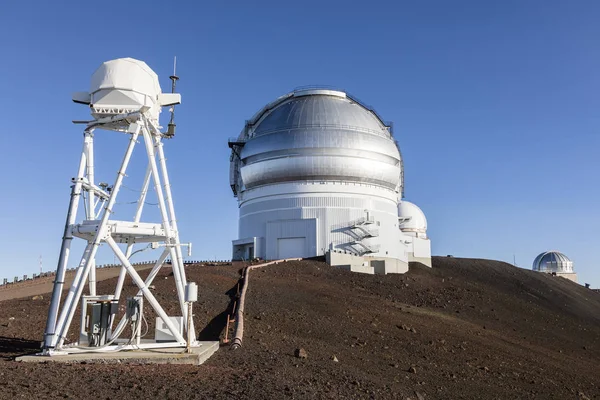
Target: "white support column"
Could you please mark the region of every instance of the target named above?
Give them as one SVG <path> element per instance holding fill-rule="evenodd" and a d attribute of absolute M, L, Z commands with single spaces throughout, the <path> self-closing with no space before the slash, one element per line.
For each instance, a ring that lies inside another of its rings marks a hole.
<path fill-rule="evenodd" d="M 55 343 L 56 332 L 55 330 L 65 277 L 65 274 L 70 252 L 70 247 L 73 238 L 71 230 L 71 226 L 75 223 L 82 187 L 82 181 L 84 174 L 86 162 L 85 147 L 82 151 L 77 175 L 75 179 L 74 185 L 72 185 L 69 205 L 64 229 L 61 248 L 55 277 L 52 295 L 44 337 L 44 348 L 47 349 L 53 347 L 52 343 Z M 89 135 L 91 133 L 85 132 L 85 136 Z"/>
<path fill-rule="evenodd" d="M 155 191 L 157 195 L 163 225 L 167 238 L 167 245 L 172 245 L 174 235 L 170 225 L 161 184 L 161 180 L 157 166 L 153 143 L 152 136 L 146 124 L 142 130 L 144 136 L 144 140 L 153 177 Z M 178 297 L 179 298 L 180 308 L 185 321 L 187 318 L 187 308 L 184 301 L 184 282 L 182 282 L 181 271 L 178 265 L 177 255 L 172 246 L 171 246 L 171 259 Z"/>
<path fill-rule="evenodd" d="M 107 244 L 109 245 L 126 269 L 131 278 L 140 289 L 151 306 L 167 326 L 177 341 L 185 346 L 186 342 L 181 333 L 176 328 L 145 283 L 127 259 L 125 255 L 119 247 L 112 237 L 108 236 L 106 239 Z"/>
<path fill-rule="evenodd" d="M 76 272 L 73 282 L 65 299 L 64 304 L 56 325 L 56 334 L 53 339 L 50 347 L 56 347 L 62 345 L 67 334 L 77 302 L 81 296 L 81 292 L 86 280 L 88 272 L 85 268 L 89 263 L 92 252 L 92 246 L 89 242 L 85 249 Z"/>
<path fill-rule="evenodd" d="M 57 325 L 60 334 L 57 344 L 55 340 L 53 345 L 62 345 L 73 317 L 77 305 L 76 303 L 81 296 L 84 287 L 85 279 L 89 273 L 89 270 L 95 258 L 96 253 L 100 243 L 106 234 L 106 226 L 119 191 L 128 165 L 140 131 L 140 125 L 133 123 L 130 127 L 131 138 L 120 168 L 117 175 L 108 203 L 106 206 L 93 241 L 89 243 L 78 267 L 77 275 L 79 278 L 74 281 L 67 297 Z"/>
<path fill-rule="evenodd" d="M 173 239 L 174 241 L 176 257 L 178 262 L 178 267 L 180 271 L 181 280 L 186 284 L 187 282 L 181 247 L 179 238 L 179 234 L 172 195 L 170 180 L 169 179 L 163 145 L 159 137 L 154 137 L 155 145 L 158 150 L 158 157 L 164 181 L 164 188 L 166 196 L 166 201 L 170 218 L 171 226 L 175 234 Z M 193 319 L 185 318 L 185 324 L 186 328 L 194 333 Z M 187 327 L 187 321 L 191 320 L 191 326 Z M 185 312 L 183 315 L 186 316 Z M 188 308 L 186 308 L 187 313 Z"/>
<path fill-rule="evenodd" d="M 86 141 L 86 154 L 87 164 L 86 169 L 88 182 L 92 188 L 95 184 L 94 150 L 94 137 L 93 133 L 90 133 Z M 95 212 L 96 198 L 94 190 L 89 190 L 88 195 L 87 220 L 95 220 L 96 216 Z M 96 295 L 96 269 L 95 260 L 92 260 L 91 263 L 89 275 L 89 291 L 92 296 Z"/>

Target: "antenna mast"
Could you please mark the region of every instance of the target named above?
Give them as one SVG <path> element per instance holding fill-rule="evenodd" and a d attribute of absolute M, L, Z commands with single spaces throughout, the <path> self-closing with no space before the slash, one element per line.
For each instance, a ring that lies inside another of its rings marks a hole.
<path fill-rule="evenodd" d="M 171 116 L 169 122 L 167 132 L 163 135 L 167 138 L 172 138 L 175 134 L 176 126 L 174 117 L 175 115 L 175 105 L 172 105 L 170 109 Z M 172 89 L 171 93 L 175 93 L 176 88 L 176 84 L 179 78 L 176 74 L 176 57 L 175 55 L 173 66 L 173 74 L 169 77 L 172 82 Z"/>

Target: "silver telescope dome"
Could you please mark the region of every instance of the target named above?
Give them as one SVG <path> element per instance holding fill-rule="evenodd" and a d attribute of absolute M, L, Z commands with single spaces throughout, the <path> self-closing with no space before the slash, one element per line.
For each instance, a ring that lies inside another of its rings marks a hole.
<path fill-rule="evenodd" d="M 297 90 L 279 98 L 261 109 L 246 125 L 236 141 L 230 141 L 230 145 L 237 156 L 231 158 L 231 185 L 235 195 L 241 191 L 264 185 L 286 182 L 311 181 L 348 182 L 377 185 L 398 192 L 402 192 L 402 159 L 400 151 L 392 135 L 391 128 L 374 111 L 342 91 L 322 89 Z"/>
<path fill-rule="evenodd" d="M 535 271 L 545 272 L 568 273 L 573 273 L 573 263 L 568 257 L 561 253 L 557 251 L 548 251 L 540 254 L 534 260 L 532 269 Z"/>

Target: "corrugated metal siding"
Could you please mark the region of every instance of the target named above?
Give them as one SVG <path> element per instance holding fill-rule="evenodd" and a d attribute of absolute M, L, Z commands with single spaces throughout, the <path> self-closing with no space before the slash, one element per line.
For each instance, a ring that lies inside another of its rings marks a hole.
<path fill-rule="evenodd" d="M 400 231 L 397 224 L 397 206 L 393 201 L 364 196 L 360 197 L 336 196 L 310 196 L 257 200 L 240 208 L 240 237 L 259 237 L 266 238 L 267 242 L 263 249 L 264 253 L 256 255 L 265 258 L 274 257 L 275 250 L 269 251 L 270 246 L 277 246 L 270 242 L 268 228 L 269 222 L 287 220 L 316 220 L 316 253 L 311 251 L 310 255 L 322 255 L 328 250 L 333 248 L 345 250 L 349 244 L 356 239 L 349 232 L 348 226 L 353 221 L 366 216 L 365 210 L 369 210 L 369 216 L 374 218 L 377 223 L 372 226 L 380 231 L 378 237 L 362 239 L 366 243 L 381 246 L 378 255 L 402 259 L 406 258 L 405 253 L 405 247 L 401 239 L 403 235 Z M 278 231 L 273 235 L 292 235 L 290 237 L 300 237 L 306 234 L 306 227 L 289 222 L 280 224 L 283 231 Z"/>
<path fill-rule="evenodd" d="M 276 259 L 280 258 L 278 251 L 278 239 L 289 238 L 305 238 L 304 244 L 305 248 L 299 250 L 297 257 L 312 257 L 317 255 L 317 219 L 303 219 L 289 220 L 269 221 L 266 225 L 266 259 Z"/>

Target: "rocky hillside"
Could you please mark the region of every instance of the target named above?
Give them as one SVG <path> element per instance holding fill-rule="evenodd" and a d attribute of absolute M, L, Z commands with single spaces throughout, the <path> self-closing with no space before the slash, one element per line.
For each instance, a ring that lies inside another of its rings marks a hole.
<path fill-rule="evenodd" d="M 571 399 L 600 398 L 600 294 L 584 288 L 565 279 L 516 268 L 505 263 L 486 260 L 435 257 L 432 269 L 414 264 L 406 275 L 368 276 L 340 270 L 317 261 L 287 262 L 251 272 L 246 309 L 244 347 L 233 352 L 225 345 L 203 366 L 87 365 L 20 364 L 10 360 L 13 355 L 36 349 L 43 332 L 48 296 L 41 300 L 17 299 L 0 302 L 0 355 L 5 358 L 0 365 L 0 398 L 30 397 L 39 398 L 110 398 L 134 396 L 142 398 L 332 398 L 469 399 Z M 238 268 L 231 266 L 188 266 L 188 278 L 199 283 L 201 300 L 195 310 L 200 339 L 210 340 L 223 337 L 226 316 L 236 291 Z M 156 281 L 156 291 L 173 312 L 176 308 L 171 278 L 166 270 Z M 100 290 L 114 286 L 114 279 L 100 282 Z"/>

